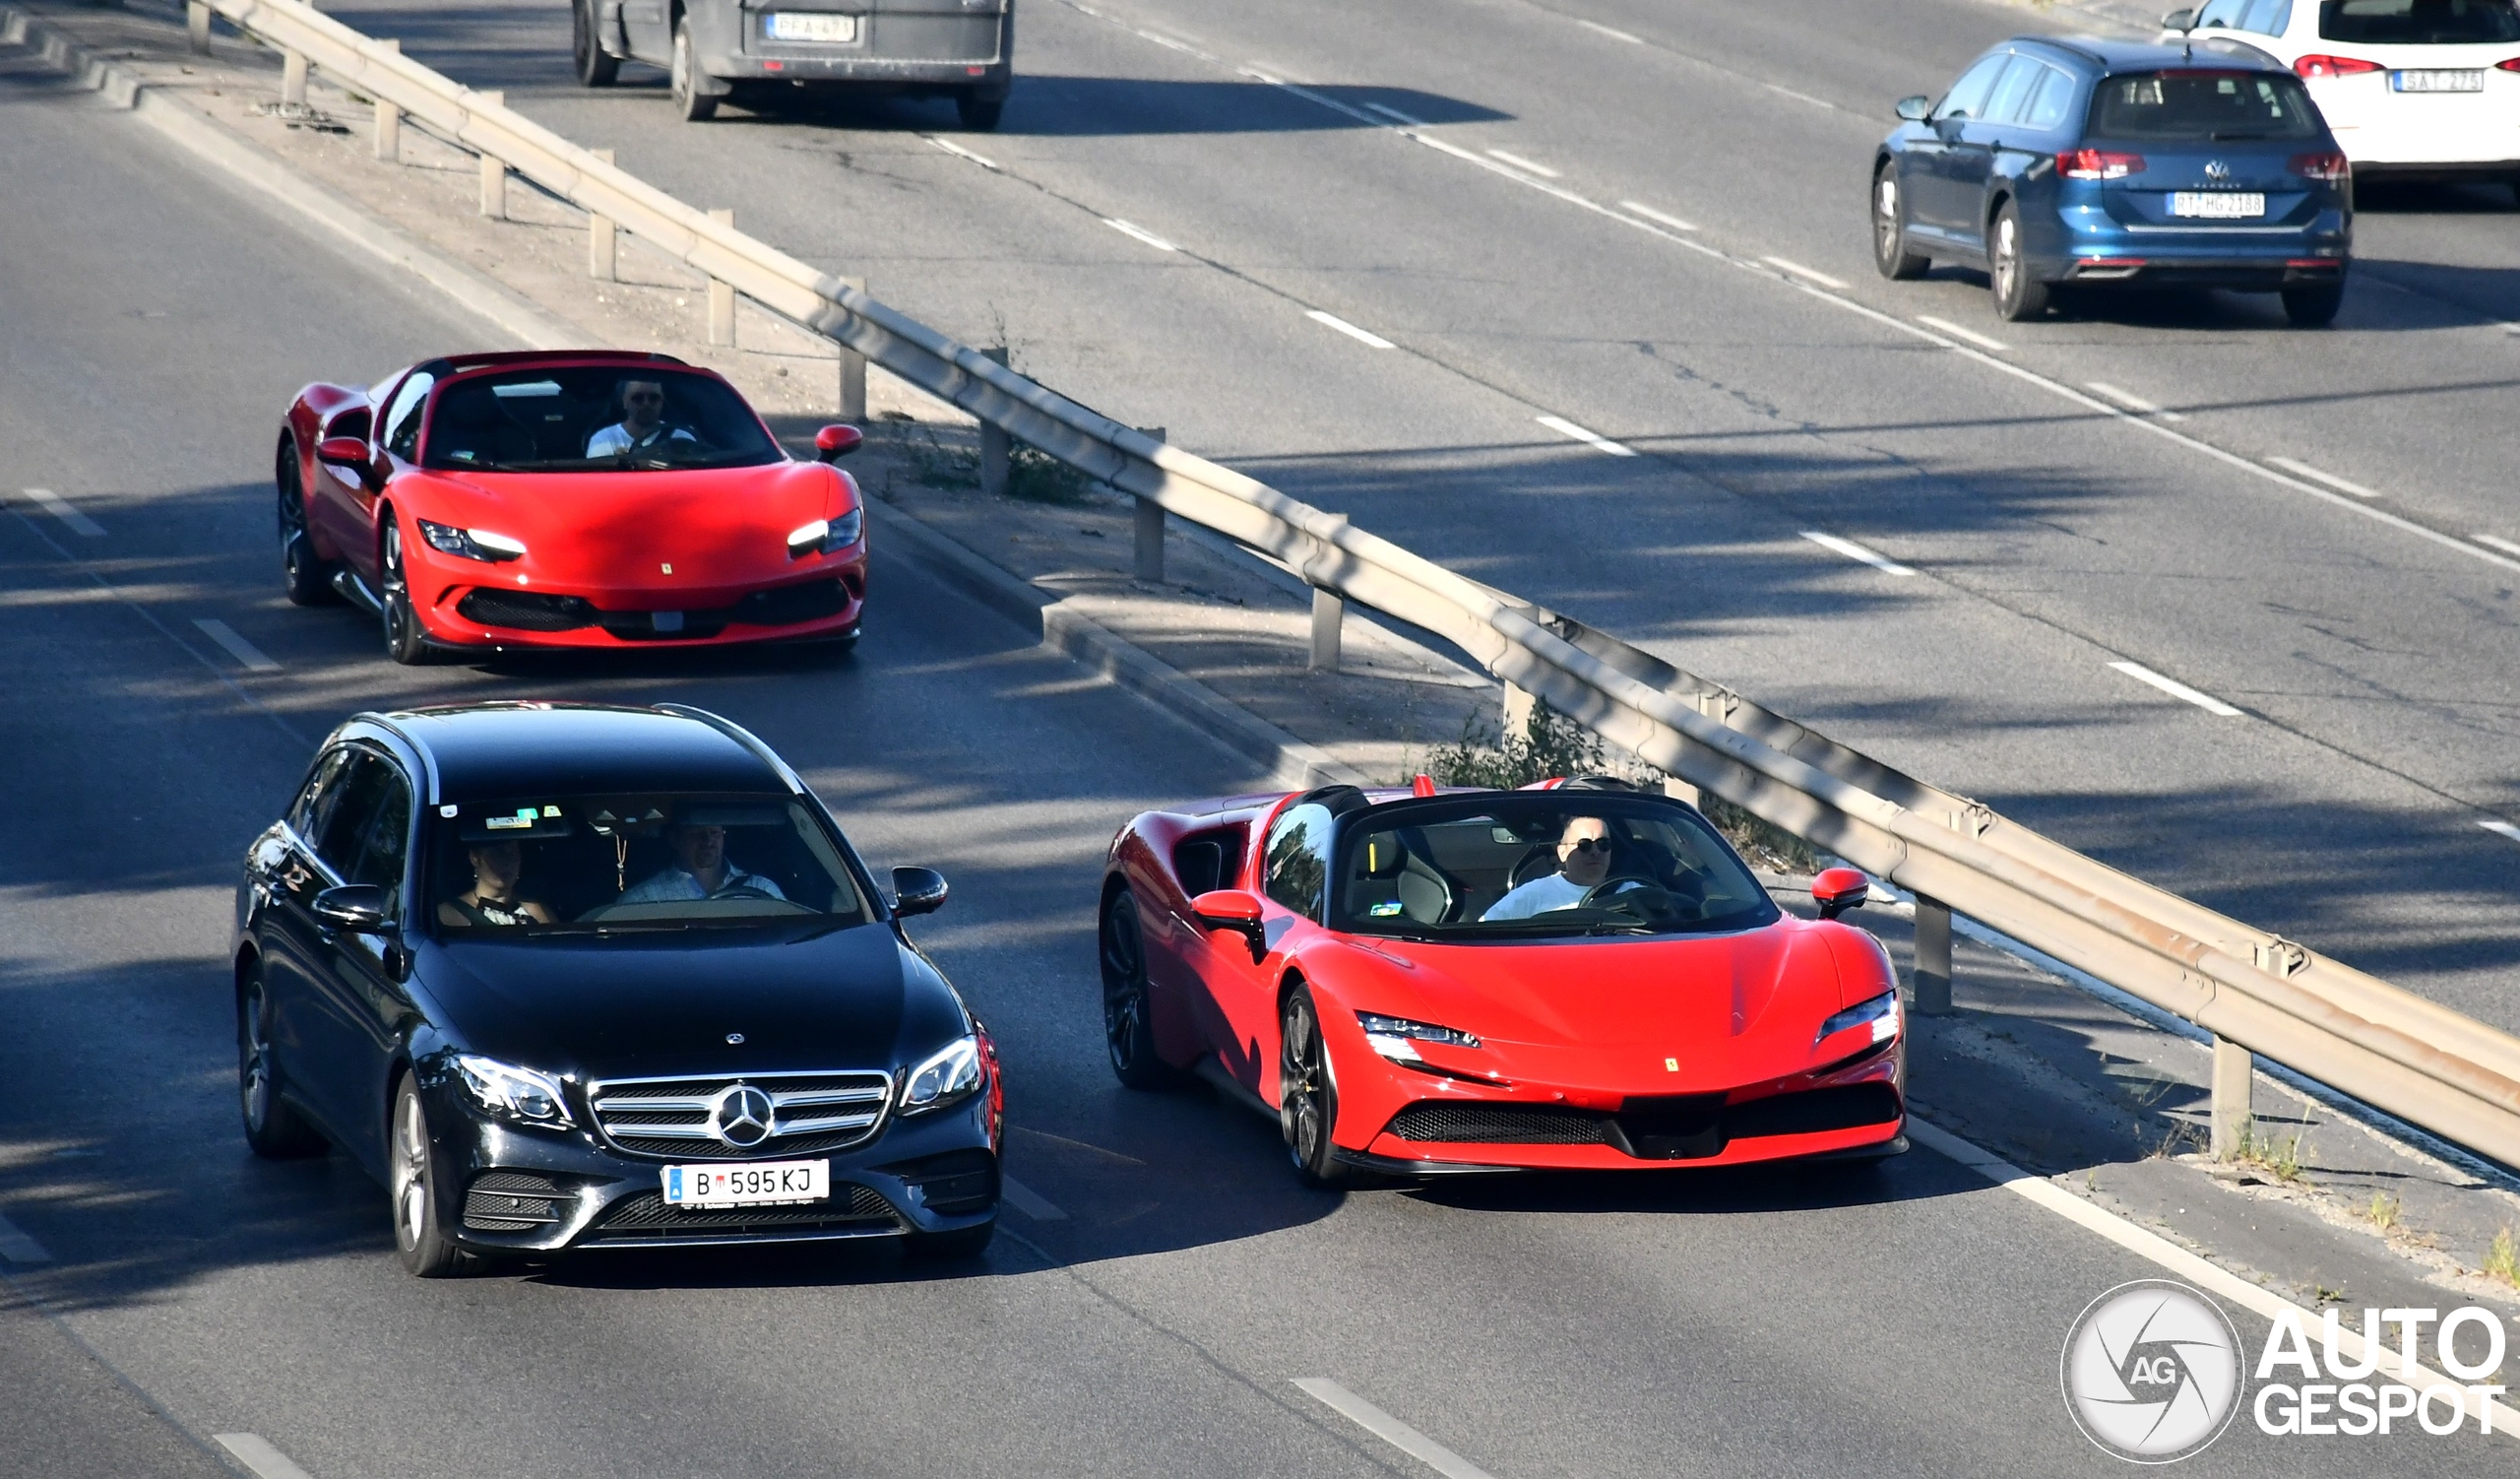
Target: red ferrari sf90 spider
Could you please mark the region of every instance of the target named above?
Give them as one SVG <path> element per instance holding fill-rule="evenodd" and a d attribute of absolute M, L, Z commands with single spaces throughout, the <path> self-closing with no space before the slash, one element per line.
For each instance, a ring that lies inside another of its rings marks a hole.
<path fill-rule="evenodd" d="M 1201 803 L 1138 815 L 1109 848 L 1099 940 L 1110 1060 L 1123 1084 L 1150 1088 L 1194 1070 L 1278 1118 L 1298 1173 L 1320 1185 L 1362 1171 L 1411 1177 L 1474 1171 L 1706 1166 L 1797 1157 L 1875 1157 L 1904 1151 L 1904 1019 L 1891 961 L 1872 935 L 1833 919 L 1865 895 L 1861 873 L 1833 868 L 1814 884 L 1823 922 L 1785 915 L 1733 851 L 1691 805 L 1613 781 L 1585 780 L 1519 791 L 1437 791 L 1422 780 L 1414 791 L 1326 790 Z"/>
<path fill-rule="evenodd" d="M 859 444 L 855 427 L 825 426 L 817 437 L 820 463 L 791 461 L 745 400 L 723 377 L 662 354 L 597 351 L 479 354 L 424 361 L 365 389 L 315 383 L 299 393 L 285 415 L 276 454 L 279 528 L 287 597 L 301 606 L 343 597 L 380 613 L 388 654 L 405 664 L 469 650 L 705 645 L 772 639 L 850 644 L 858 633 L 866 571 L 862 498 L 852 478 L 826 464 Z"/>

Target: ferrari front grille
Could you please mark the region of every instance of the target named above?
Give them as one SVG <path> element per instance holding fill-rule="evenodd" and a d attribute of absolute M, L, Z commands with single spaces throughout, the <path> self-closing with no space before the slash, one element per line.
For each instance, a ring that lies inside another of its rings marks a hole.
<path fill-rule="evenodd" d="M 682 1160 L 730 1159 L 767 1160 L 846 1148 L 870 1139 L 880 1127 L 892 1093 L 892 1077 L 880 1071 L 714 1075 L 599 1081 L 590 1086 L 590 1100 L 598 1127 L 622 1150 Z M 746 1118 L 737 1089 L 757 1089 L 768 1101 L 767 1134 Z M 721 1134 L 721 1128 L 733 1128 L 734 1136 Z"/>
<path fill-rule="evenodd" d="M 595 624 L 599 614 L 584 598 L 475 587 L 457 604 L 458 615 L 481 625 L 527 631 L 549 632 L 572 630 Z"/>
<path fill-rule="evenodd" d="M 1553 1106 L 1489 1102 L 1419 1101 L 1407 1106 L 1391 1121 L 1387 1131 L 1398 1139 L 1422 1142 L 1508 1144 L 1605 1144 L 1641 1160 L 1700 1159 L 1720 1154 L 1732 1140 L 1862 1127 L 1893 1123 L 1903 1114 L 1899 1093 L 1888 1083 L 1874 1082 L 1788 1093 L 1727 1106 L 1721 1094 L 1630 1097 L 1616 1115 Z"/>
<path fill-rule="evenodd" d="M 1422 1101 L 1406 1106 L 1390 1123 L 1389 1133 L 1405 1140 L 1463 1143 L 1607 1144 L 1612 1116 L 1563 1107 L 1510 1104 Z"/>

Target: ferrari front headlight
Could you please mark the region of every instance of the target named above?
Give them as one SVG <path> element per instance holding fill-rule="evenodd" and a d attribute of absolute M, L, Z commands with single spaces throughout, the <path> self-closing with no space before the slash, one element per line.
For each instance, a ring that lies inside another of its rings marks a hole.
<path fill-rule="evenodd" d="M 1414 1062 L 1423 1061 L 1416 1045 L 1419 1042 L 1432 1042 L 1473 1049 L 1482 1046 L 1475 1035 L 1457 1029 L 1402 1018 L 1358 1011 L 1357 1018 L 1369 1044 L 1379 1056 L 1396 1062 Z"/>
<path fill-rule="evenodd" d="M 1870 1027 L 1870 1042 L 1877 1044 L 1895 1038 L 1902 1030 L 1903 1018 L 1901 1003 L 1897 991 L 1893 989 L 1835 1014 L 1822 1023 L 1814 1040 L 1815 1047 L 1836 1034 L 1866 1025 Z"/>
<path fill-rule="evenodd" d="M 527 546 L 514 538 L 488 530 L 456 528 L 423 519 L 416 521 L 421 535 L 431 547 L 442 552 L 475 560 L 495 562 L 517 559 L 527 553 Z"/>
<path fill-rule="evenodd" d="M 790 558 L 801 558 L 814 553 L 837 553 L 858 543 L 862 536 L 864 516 L 861 505 L 830 520 L 815 520 L 788 533 L 786 543 Z"/>

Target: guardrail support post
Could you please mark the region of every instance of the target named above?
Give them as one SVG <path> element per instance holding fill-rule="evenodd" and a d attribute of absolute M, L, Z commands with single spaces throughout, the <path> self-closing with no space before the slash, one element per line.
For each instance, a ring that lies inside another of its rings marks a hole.
<path fill-rule="evenodd" d="M 1160 585 L 1165 580 L 1165 543 L 1167 522 L 1166 510 L 1154 498 L 1139 496 L 1135 502 L 1133 576 L 1137 581 Z M 1161 442 L 1167 440 L 1166 427 L 1138 428 L 1154 440 Z"/>
<path fill-rule="evenodd" d="M 478 157 L 479 180 L 479 215 L 497 221 L 506 217 L 505 200 L 507 167 L 504 162 L 491 155 L 484 153 Z"/>
<path fill-rule="evenodd" d="M 281 99 L 284 105 L 306 106 L 309 61 L 304 54 L 293 51 L 284 53 L 284 68 Z"/>
<path fill-rule="evenodd" d="M 733 347 L 736 342 L 735 295 L 732 284 L 714 278 L 709 281 L 708 297 L 708 342 L 714 346 Z M 735 215 L 731 209 L 714 209 L 708 213 L 712 221 L 730 226 Z"/>
<path fill-rule="evenodd" d="M 2232 1160 L 2245 1148 L 2254 1131 L 2253 1095 L 2253 1057 L 2247 1049 L 2219 1036 L 2213 1038 L 2212 1048 L 2210 1155 L 2217 1160 Z"/>
<path fill-rule="evenodd" d="M 1667 776 L 1664 782 L 1664 791 L 1667 796 L 1683 802 L 1692 806 L 1700 805 L 1701 799 L 1700 789 L 1685 780 Z"/>
<path fill-rule="evenodd" d="M 590 211 L 589 222 L 589 268 L 592 279 L 604 282 L 617 282 L 617 225 L 610 218 Z M 593 156 L 605 164 L 615 163 L 614 151 L 608 148 L 590 150 Z"/>
<path fill-rule="evenodd" d="M 1316 586 L 1312 591 L 1309 669 L 1315 672 L 1336 672 L 1340 669 L 1345 601 L 1340 596 Z"/>
<path fill-rule="evenodd" d="M 395 104 L 379 96 L 374 102 L 374 125 L 373 154 L 376 159 L 391 162 L 399 162 L 401 151 L 400 140 L 403 111 Z"/>
<path fill-rule="evenodd" d="M 1532 722 L 1535 711 L 1535 695 L 1509 681 L 1504 684 L 1500 738 L 1500 743 L 1510 745 L 1518 741 L 1527 746 L 1532 740 Z"/>
<path fill-rule="evenodd" d="M 206 54 L 210 52 L 212 10 L 203 0 L 187 0 L 186 9 L 189 43 L 194 52 Z"/>
<path fill-rule="evenodd" d="M 979 430 L 980 454 L 980 486 L 983 493 L 992 496 L 1003 496 L 1008 492 L 1011 473 L 1012 438 L 1004 428 L 988 421 L 982 421 Z M 1008 364 L 1009 349 L 1001 346 L 982 350 L 981 354 L 1001 365 Z"/>
<path fill-rule="evenodd" d="M 867 362 L 863 354 L 844 344 L 839 347 L 837 416 L 840 420 L 853 424 L 864 421 L 867 416 Z M 849 277 L 839 280 L 849 289 L 861 292 L 866 290 L 865 279 Z"/>
<path fill-rule="evenodd" d="M 1952 1011 L 1951 913 L 1947 905 L 1919 894 L 1916 900 L 1914 932 L 1915 962 L 1912 982 L 1915 1013 L 1926 1016 L 1946 1015 Z"/>

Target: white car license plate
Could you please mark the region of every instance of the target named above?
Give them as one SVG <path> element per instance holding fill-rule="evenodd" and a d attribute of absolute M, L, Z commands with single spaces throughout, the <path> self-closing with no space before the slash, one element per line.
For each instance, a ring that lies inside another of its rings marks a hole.
<path fill-rule="evenodd" d="M 790 1162 L 669 1166 L 662 1171 L 663 1198 L 668 1205 L 687 1207 L 719 1207 L 795 1203 L 827 1199 L 831 1195 L 828 1160 Z"/>
<path fill-rule="evenodd" d="M 769 34 L 775 39 L 803 41 L 848 43 L 857 40 L 858 18 L 853 15 L 815 13 L 776 12 L 768 18 Z"/>
<path fill-rule="evenodd" d="M 2172 194 L 2172 215 L 2175 217 L 2220 220 L 2262 218 L 2265 214 L 2265 197 L 2262 193 L 2216 191 L 2194 192 L 2181 191 Z"/>
<path fill-rule="evenodd" d="M 2484 86 L 2484 74 L 2482 69 L 2434 70 L 2396 70 L 2391 73 L 2391 85 L 2394 91 L 2401 93 L 2482 93 Z"/>

